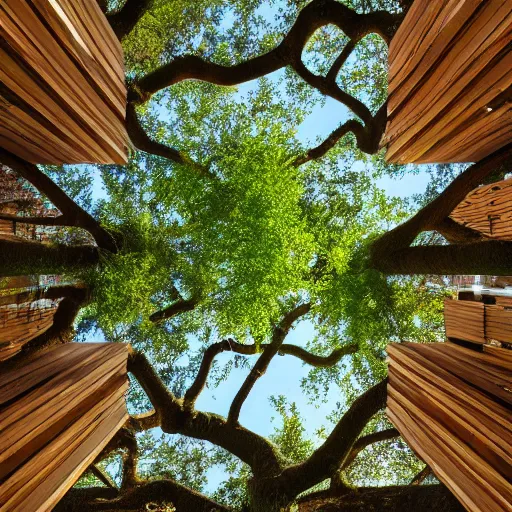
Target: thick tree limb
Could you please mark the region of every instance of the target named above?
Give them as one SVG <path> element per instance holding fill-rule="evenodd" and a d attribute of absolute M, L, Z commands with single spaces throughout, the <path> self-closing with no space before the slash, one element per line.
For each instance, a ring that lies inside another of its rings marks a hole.
<path fill-rule="evenodd" d="M 239 354 L 248 355 L 254 355 L 259 353 L 270 345 L 266 344 L 258 345 L 246 345 L 239 343 L 232 339 L 225 339 L 208 347 L 204 354 L 199 371 L 193 383 L 186 393 L 184 399 L 184 406 L 191 408 L 204 388 L 212 364 L 215 357 L 219 354 L 226 351 L 232 351 Z M 357 344 L 348 345 L 339 349 L 333 350 L 329 356 L 317 356 L 298 346 L 289 344 L 282 344 L 278 353 L 284 355 L 292 355 L 313 366 L 318 367 L 329 367 L 335 364 L 345 355 L 353 353 L 358 350 Z"/>
<path fill-rule="evenodd" d="M 512 163 L 512 143 L 470 167 L 452 181 L 445 191 L 410 219 L 382 236 L 372 244 L 372 262 L 376 263 L 380 257 L 390 255 L 394 250 L 409 247 L 419 233 L 423 231 L 436 230 L 438 226 L 445 231 L 447 226 L 445 220 L 466 195 L 483 182 L 487 176 L 494 172 L 500 167 L 508 168 Z"/>
<path fill-rule="evenodd" d="M 130 433 L 131 435 L 126 436 L 125 451 L 123 455 L 122 476 L 121 488 L 123 491 L 134 488 L 139 483 L 139 479 L 137 473 L 137 469 L 139 454 L 137 439 L 133 433 Z"/>
<path fill-rule="evenodd" d="M 66 221 L 62 225 L 79 227 L 89 232 L 94 238 L 99 247 L 107 250 L 111 252 L 116 252 L 118 248 L 114 237 L 103 228 L 100 223 L 78 205 L 56 184 L 33 164 L 29 163 L 10 153 L 0 148 L 0 161 L 9 167 L 22 177 L 32 184 L 37 190 L 48 198 L 62 214 L 59 221 Z"/>
<path fill-rule="evenodd" d="M 288 65 L 293 66 L 299 62 L 304 46 L 317 29 L 328 24 L 333 24 L 339 28 L 353 41 L 358 41 L 371 32 L 378 33 L 388 44 L 402 16 L 383 11 L 377 11 L 366 14 L 360 14 L 342 3 L 332 0 L 314 0 L 299 13 L 295 23 L 279 45 L 267 53 L 232 66 L 224 66 L 208 62 L 196 56 L 182 56 L 150 73 L 136 82 L 130 100 L 140 104 L 147 101 L 151 95 L 160 90 L 184 80 L 192 79 L 206 81 L 217 85 L 234 86 L 264 76 Z"/>
<path fill-rule="evenodd" d="M 367 488 L 360 488 L 348 491 L 344 489 L 320 491 L 301 497 L 298 502 L 298 512 L 367 512 L 371 511 L 388 512 L 408 511 L 423 512 L 464 512 L 464 508 L 444 485 L 406 486 L 398 486 Z"/>
<path fill-rule="evenodd" d="M 183 406 L 183 402 L 168 391 L 144 355 L 134 352 L 129 359 L 128 369 L 137 379 L 148 396 L 155 409 L 156 418 L 152 418 L 153 426 L 156 419 L 164 432 L 173 434 L 178 433 L 194 438 L 206 440 L 224 448 L 250 466 L 255 475 L 264 474 L 278 474 L 283 468 L 284 460 L 276 446 L 264 438 L 238 425 L 230 424 L 220 416 L 195 410 L 191 411 Z"/>
<path fill-rule="evenodd" d="M 450 244 L 465 244 L 485 240 L 481 233 L 458 223 L 449 217 L 447 217 L 436 224 L 436 231 L 442 235 Z"/>
<path fill-rule="evenodd" d="M 311 304 L 307 303 L 299 306 L 285 315 L 281 321 L 274 329 L 271 343 L 265 347 L 261 355 L 242 385 L 235 397 L 231 405 L 228 416 L 228 423 L 237 424 L 241 408 L 257 380 L 264 375 L 273 357 L 278 353 L 281 346 L 292 325 L 295 321 L 308 313 L 311 309 Z"/>
<path fill-rule="evenodd" d="M 140 432 L 148 430 L 160 426 L 160 421 L 158 415 L 154 409 L 145 413 L 132 416 L 129 418 L 125 426 L 130 429 Z"/>
<path fill-rule="evenodd" d="M 506 242 L 490 240 L 484 242 L 459 245 L 448 245 L 416 246 L 397 250 L 385 256 L 372 259 L 371 266 L 385 274 L 392 275 L 407 275 L 424 274 L 447 275 L 488 275 L 505 276 L 512 275 L 512 242 Z"/>
<path fill-rule="evenodd" d="M 50 216 L 46 217 L 39 217 L 23 216 L 0 213 L 0 220 L 9 221 L 20 224 L 31 224 L 49 226 L 70 226 L 69 221 L 65 217 L 61 215 L 53 217 Z"/>
<path fill-rule="evenodd" d="M 360 434 L 370 419 L 380 410 L 385 407 L 387 392 L 387 378 L 368 390 L 355 401 L 341 419 L 323 444 L 304 462 L 285 469 L 281 475 L 281 484 L 294 497 L 330 476 L 339 467 L 344 465 Z"/>
<path fill-rule="evenodd" d="M 0 239 L 0 277 L 10 277 L 20 275 L 47 274 L 61 274 L 65 269 L 68 273 L 71 269 L 86 268 L 96 265 L 99 261 L 99 251 L 97 247 L 90 245 L 73 246 L 62 244 L 47 244 L 14 237 Z"/>
<path fill-rule="evenodd" d="M 121 40 L 130 34 L 137 23 L 148 10 L 150 9 L 154 2 L 154 0 L 126 0 L 126 1 L 122 8 L 118 11 L 107 15 L 107 19 L 119 40 Z"/>
<path fill-rule="evenodd" d="M 232 509 L 220 504 L 201 494 L 170 479 L 151 481 L 136 487 L 128 492 L 122 494 L 117 498 L 110 500 L 93 502 L 89 504 L 89 510 L 94 511 L 117 510 L 121 510 L 125 512 L 138 512 L 142 510 L 146 510 L 146 504 L 151 503 L 159 504 L 166 503 L 172 503 L 176 509 L 176 512 L 211 512 L 215 511 L 222 512 L 230 512 Z"/>
<path fill-rule="evenodd" d="M 134 104 L 129 102 L 127 106 L 126 125 L 127 131 L 130 138 L 135 147 L 139 150 L 165 158 L 182 165 L 186 165 L 202 176 L 211 179 L 216 179 L 216 176 L 208 170 L 208 168 L 196 162 L 184 153 L 159 142 L 152 140 L 141 125 L 138 119 Z"/>
<path fill-rule="evenodd" d="M 156 312 L 152 314 L 149 318 L 152 322 L 159 323 L 163 321 L 174 317 L 184 312 L 190 311 L 194 309 L 199 302 L 197 298 L 186 299 L 179 298 L 176 302 L 164 309 Z"/>
<path fill-rule="evenodd" d="M 355 48 L 357 42 L 351 39 L 345 46 L 342 51 L 336 59 L 332 65 L 326 76 L 327 81 L 335 82 L 338 75 L 342 67 L 350 56 Z"/>

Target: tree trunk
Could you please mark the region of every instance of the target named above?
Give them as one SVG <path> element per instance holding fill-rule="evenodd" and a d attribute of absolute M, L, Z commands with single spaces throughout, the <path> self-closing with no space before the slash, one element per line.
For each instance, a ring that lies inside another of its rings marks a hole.
<path fill-rule="evenodd" d="M 512 242 L 490 241 L 483 242 L 460 245 L 418 246 L 391 251 L 387 255 L 380 252 L 370 259 L 370 267 L 389 275 L 409 274 L 458 275 L 512 275 Z"/>
<path fill-rule="evenodd" d="M 423 512 L 464 512 L 464 508 L 444 485 L 421 485 L 419 486 L 398 486 L 370 488 L 361 488 L 340 496 L 334 495 L 329 491 L 318 492 L 302 498 L 299 503 L 298 512 L 402 512 L 406 511 Z"/>
<path fill-rule="evenodd" d="M 77 246 L 72 246 L 57 244 L 49 244 L 18 239 L 0 239 L 0 277 L 7 277 L 19 275 L 50 274 L 58 274 L 64 271 L 69 273 L 70 271 L 95 265 L 99 260 L 99 251 L 97 247 L 91 245 Z"/>

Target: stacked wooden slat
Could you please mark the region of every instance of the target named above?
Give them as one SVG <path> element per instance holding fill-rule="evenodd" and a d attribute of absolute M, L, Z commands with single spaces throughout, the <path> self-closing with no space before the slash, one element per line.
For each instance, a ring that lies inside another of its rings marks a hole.
<path fill-rule="evenodd" d="M 451 491 L 469 512 L 511 512 L 512 507 L 512 362 L 510 358 L 483 353 L 463 348 L 450 343 L 423 344 L 404 343 L 388 345 L 389 378 L 387 406 L 387 415 L 416 454 L 430 466 L 436 475 Z"/>
<path fill-rule="evenodd" d="M 42 299 L 22 304 L 12 304 L 0 307 L 0 361 L 6 360 L 19 352 L 25 344 L 48 330 L 53 324 L 54 316 L 58 308 L 59 301 Z"/>
<path fill-rule="evenodd" d="M 489 0 L 484 2 L 472 0 L 415 0 L 390 44 L 389 53 L 388 122 L 383 143 L 387 148 L 387 162 L 402 163 L 465 162 L 478 161 L 512 141 L 512 113 L 510 101 L 510 88 L 512 84 L 512 54 L 510 45 L 512 37 L 512 11 L 509 0 Z"/>
<path fill-rule="evenodd" d="M 86 344 L 72 343 L 58 346 L 34 356 L 22 366 L 3 374 L 0 383 L 0 511 L 13 512 L 49 512 L 87 468 L 128 418 L 124 397 L 128 384 L 126 367 L 129 347 L 121 344 Z"/>
<path fill-rule="evenodd" d="M 454 209 L 450 216 L 455 221 L 474 230 L 478 231 L 488 238 L 503 240 L 512 240 L 512 178 L 477 188 L 467 195 L 465 199 Z"/>
<path fill-rule="evenodd" d="M 454 338 L 461 339 L 478 343 L 485 343 L 484 303 L 477 302 L 456 300 L 445 300 L 444 305 L 444 314 L 446 334 L 446 338 Z"/>
<path fill-rule="evenodd" d="M 122 50 L 120 44 L 100 9 L 97 1 L 85 0 L 3 0 L 0 4 L 0 59 L 2 63 L 0 70 L 0 107 L 2 122 L 0 126 L 0 146 L 28 161 L 35 163 L 127 163 L 128 139 L 125 127 L 126 93 Z"/>
<path fill-rule="evenodd" d="M 485 334 L 487 339 L 510 343 L 512 342 L 512 310 L 496 305 L 485 305 Z"/>
<path fill-rule="evenodd" d="M 485 344 L 490 340 L 508 343 L 512 343 L 512 308 L 510 304 L 510 298 L 497 296 L 497 305 L 484 304 L 480 302 L 447 299 L 444 303 L 444 314 L 446 337 L 450 339 L 457 339 L 481 344 Z"/>

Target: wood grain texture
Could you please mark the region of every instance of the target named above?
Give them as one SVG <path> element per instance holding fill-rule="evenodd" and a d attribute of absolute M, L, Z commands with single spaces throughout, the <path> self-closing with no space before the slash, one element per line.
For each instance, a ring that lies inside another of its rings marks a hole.
<path fill-rule="evenodd" d="M 399 163 L 476 162 L 496 151 L 512 141 L 512 108 L 511 104 L 512 70 L 512 9 L 509 0 L 415 0 L 407 15 L 390 44 L 389 53 L 388 122 L 382 144 L 387 147 L 386 158 L 388 162 Z"/>
<path fill-rule="evenodd" d="M 6 360 L 15 355 L 20 351 L 25 344 L 46 331 L 53 325 L 53 320 L 59 304 L 59 300 L 48 300 L 45 299 L 21 304 L 14 303 L 0 307 L 0 361 Z"/>
<path fill-rule="evenodd" d="M 483 345 L 495 340 L 501 343 L 512 343 L 512 308 L 507 297 L 497 297 L 497 304 L 493 305 L 470 301 L 445 299 L 444 306 L 445 332 L 447 338 L 463 340 Z"/>
<path fill-rule="evenodd" d="M 503 240 L 512 240 L 512 179 L 507 179 L 492 184 L 479 187 L 474 190 L 469 194 L 465 198 L 453 211 L 449 216 L 456 222 L 479 232 L 484 236 L 490 239 Z"/>
<path fill-rule="evenodd" d="M 493 353 L 479 352 L 447 342 L 430 344 L 406 343 L 388 345 L 389 382 L 388 387 L 387 415 L 416 454 L 430 466 L 436 475 L 451 491 L 469 512 L 512 511 L 512 359 Z"/>
<path fill-rule="evenodd" d="M 446 337 L 461 339 L 481 344 L 485 343 L 484 304 L 479 302 L 456 300 L 451 300 L 447 299 L 444 303 L 444 314 Z"/>
<path fill-rule="evenodd" d="M 3 0 L 0 4 L 0 111 L 2 122 L 0 126 L 0 146 L 32 163 L 60 164 L 65 163 L 126 163 L 128 152 L 128 138 L 125 127 L 126 92 L 122 50 L 120 44 L 96 2 L 88 0 Z"/>
<path fill-rule="evenodd" d="M 129 346 L 120 344 L 70 343 L 49 349 L 32 357 L 16 368 L 5 373 L 0 380 L 0 511 L 23 511 L 46 512 L 51 510 L 78 479 L 128 418 L 124 397 L 128 387 L 127 366 Z"/>

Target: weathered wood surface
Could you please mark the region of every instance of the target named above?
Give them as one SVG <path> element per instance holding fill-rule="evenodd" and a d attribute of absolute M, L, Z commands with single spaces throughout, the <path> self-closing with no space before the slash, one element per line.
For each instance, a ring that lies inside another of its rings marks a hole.
<path fill-rule="evenodd" d="M 483 344 L 485 341 L 484 304 L 479 302 L 452 300 L 447 299 L 444 303 L 444 315 L 446 335 L 447 338 L 455 338 Z"/>
<path fill-rule="evenodd" d="M 120 344 L 71 343 L 55 347 L 35 355 L 21 366 L 2 375 L 0 382 L 0 512 L 49 512 L 93 461 L 128 418 L 124 397 L 128 386 L 127 369 L 128 346 Z"/>
<path fill-rule="evenodd" d="M 122 48 L 96 1 L 86 0 L 1 0 L 0 5 L 0 115 L 0 146 L 30 162 L 55 164 L 68 163 L 127 163 L 128 139 L 125 127 L 126 93 Z"/>
<path fill-rule="evenodd" d="M 512 80 L 512 11 L 510 0 L 415 0 L 390 44 L 389 53 L 388 123 L 382 144 L 387 146 L 387 162 L 400 163 L 469 162 L 478 161 L 512 141 L 512 110 L 510 99 Z"/>
<path fill-rule="evenodd" d="M 487 238 L 501 240 L 512 240 L 512 178 L 477 188 L 470 193 L 466 197 L 453 211 L 449 216 L 455 221 L 474 230 L 478 231 Z"/>
<path fill-rule="evenodd" d="M 507 350 L 493 347 L 494 353 L 482 353 L 449 343 L 430 344 L 406 343 L 388 345 L 389 380 L 388 388 L 387 415 L 416 454 L 430 466 L 436 475 L 451 491 L 469 512 L 511 512 L 512 506 L 512 361 Z"/>
<path fill-rule="evenodd" d="M 54 316 L 57 310 L 59 300 L 46 300 L 44 299 L 22 304 L 11 304 L 0 307 L 0 361 L 5 360 L 17 354 L 25 344 L 46 331 L 53 325 Z"/>
<path fill-rule="evenodd" d="M 480 344 L 484 344 L 490 341 L 496 341 L 508 343 L 512 343 L 512 309 L 506 297 L 497 297 L 497 305 L 484 304 L 480 302 L 447 299 L 444 303 L 444 313 L 446 336 L 448 338 L 462 340 Z"/>

